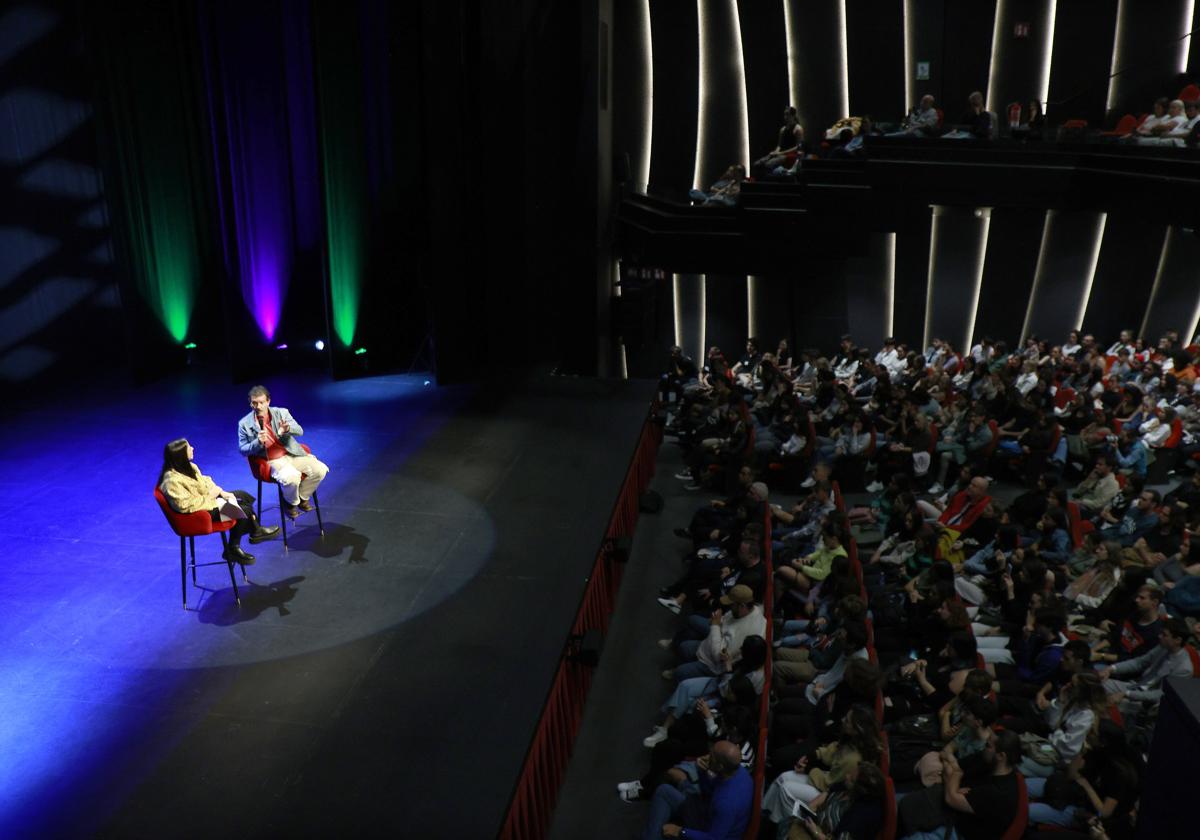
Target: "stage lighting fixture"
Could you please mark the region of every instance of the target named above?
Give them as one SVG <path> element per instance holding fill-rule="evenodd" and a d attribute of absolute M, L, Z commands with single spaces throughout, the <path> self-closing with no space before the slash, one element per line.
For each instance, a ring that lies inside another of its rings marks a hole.
<path fill-rule="evenodd" d="M 364 347 L 359 347 L 354 350 L 354 355 L 359 356 L 367 354 L 367 349 Z"/>
<path fill-rule="evenodd" d="M 184 349 L 191 350 L 197 349 L 197 344 L 194 342 L 188 342 L 184 345 Z"/>
<path fill-rule="evenodd" d="M 288 348 L 288 344 L 286 343 L 282 343 L 278 345 L 277 345 L 275 349 L 280 350 L 287 350 Z"/>
<path fill-rule="evenodd" d="M 314 348 L 318 351 L 323 351 L 325 348 L 325 342 L 319 339 L 314 342 Z"/>

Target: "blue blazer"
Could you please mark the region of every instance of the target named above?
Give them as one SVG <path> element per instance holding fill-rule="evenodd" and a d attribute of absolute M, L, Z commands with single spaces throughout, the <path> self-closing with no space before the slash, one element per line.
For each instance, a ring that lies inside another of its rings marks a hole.
<path fill-rule="evenodd" d="M 290 456 L 301 457 L 307 454 L 295 438 L 303 434 L 303 429 L 293 418 L 286 408 L 268 406 L 268 410 L 271 418 L 271 427 L 277 431 L 281 423 L 287 423 L 289 427 L 288 433 L 279 436 L 280 443 Z M 253 409 L 238 422 L 238 448 L 243 456 L 266 457 L 266 449 L 258 440 L 259 429 Z"/>

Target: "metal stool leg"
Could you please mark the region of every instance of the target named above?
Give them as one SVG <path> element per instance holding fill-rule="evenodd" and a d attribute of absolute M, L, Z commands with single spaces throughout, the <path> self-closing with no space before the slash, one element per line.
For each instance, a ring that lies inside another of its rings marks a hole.
<path fill-rule="evenodd" d="M 186 609 L 186 556 L 185 537 L 180 536 L 181 562 L 181 581 L 183 609 Z"/>
<path fill-rule="evenodd" d="M 285 511 L 285 502 L 281 486 L 276 482 L 278 494 L 281 523 L 282 536 L 285 552 L 288 552 L 287 531 L 287 515 Z"/>
<path fill-rule="evenodd" d="M 320 510 L 319 501 L 315 490 L 312 495 L 312 499 L 318 521 L 320 535 L 323 537 L 325 534 Z"/>
<path fill-rule="evenodd" d="M 188 537 L 189 541 L 191 560 L 191 565 L 193 584 L 195 586 L 197 582 L 196 575 L 196 565 L 195 550 L 194 537 Z"/>
<path fill-rule="evenodd" d="M 227 556 L 227 552 L 223 550 L 223 556 L 226 562 L 235 596 L 235 601 L 240 608 L 240 594 L 237 585 L 233 567 L 235 562 Z M 223 548 L 227 547 L 226 532 L 220 532 Z"/>
<path fill-rule="evenodd" d="M 258 482 L 256 498 L 257 498 L 257 517 L 260 524 L 262 520 L 262 481 L 259 477 Z"/>

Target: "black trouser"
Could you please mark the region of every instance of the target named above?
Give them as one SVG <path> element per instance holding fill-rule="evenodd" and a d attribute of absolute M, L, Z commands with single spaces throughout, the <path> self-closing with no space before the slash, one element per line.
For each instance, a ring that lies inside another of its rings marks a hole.
<path fill-rule="evenodd" d="M 246 518 L 237 520 L 231 530 L 227 532 L 230 546 L 239 546 L 242 537 L 254 533 L 257 529 L 257 522 L 254 512 L 255 497 L 247 492 L 242 490 L 230 491 L 235 497 Z M 219 508 L 215 508 L 210 511 L 210 515 L 214 523 L 221 522 Z"/>

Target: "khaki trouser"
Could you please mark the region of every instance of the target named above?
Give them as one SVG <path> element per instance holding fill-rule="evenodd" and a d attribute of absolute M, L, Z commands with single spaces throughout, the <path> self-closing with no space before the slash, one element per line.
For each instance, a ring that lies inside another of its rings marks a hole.
<path fill-rule="evenodd" d="M 793 648 L 781 647 L 774 650 L 772 668 L 773 674 L 777 675 L 786 682 L 790 683 L 811 681 L 816 674 L 817 670 L 809 660 L 810 650 L 803 648 Z"/>
<path fill-rule="evenodd" d="M 285 455 L 268 462 L 272 479 L 280 485 L 285 501 L 294 506 L 302 500 L 308 500 L 328 473 L 328 467 L 312 455 L 297 456 Z"/>

